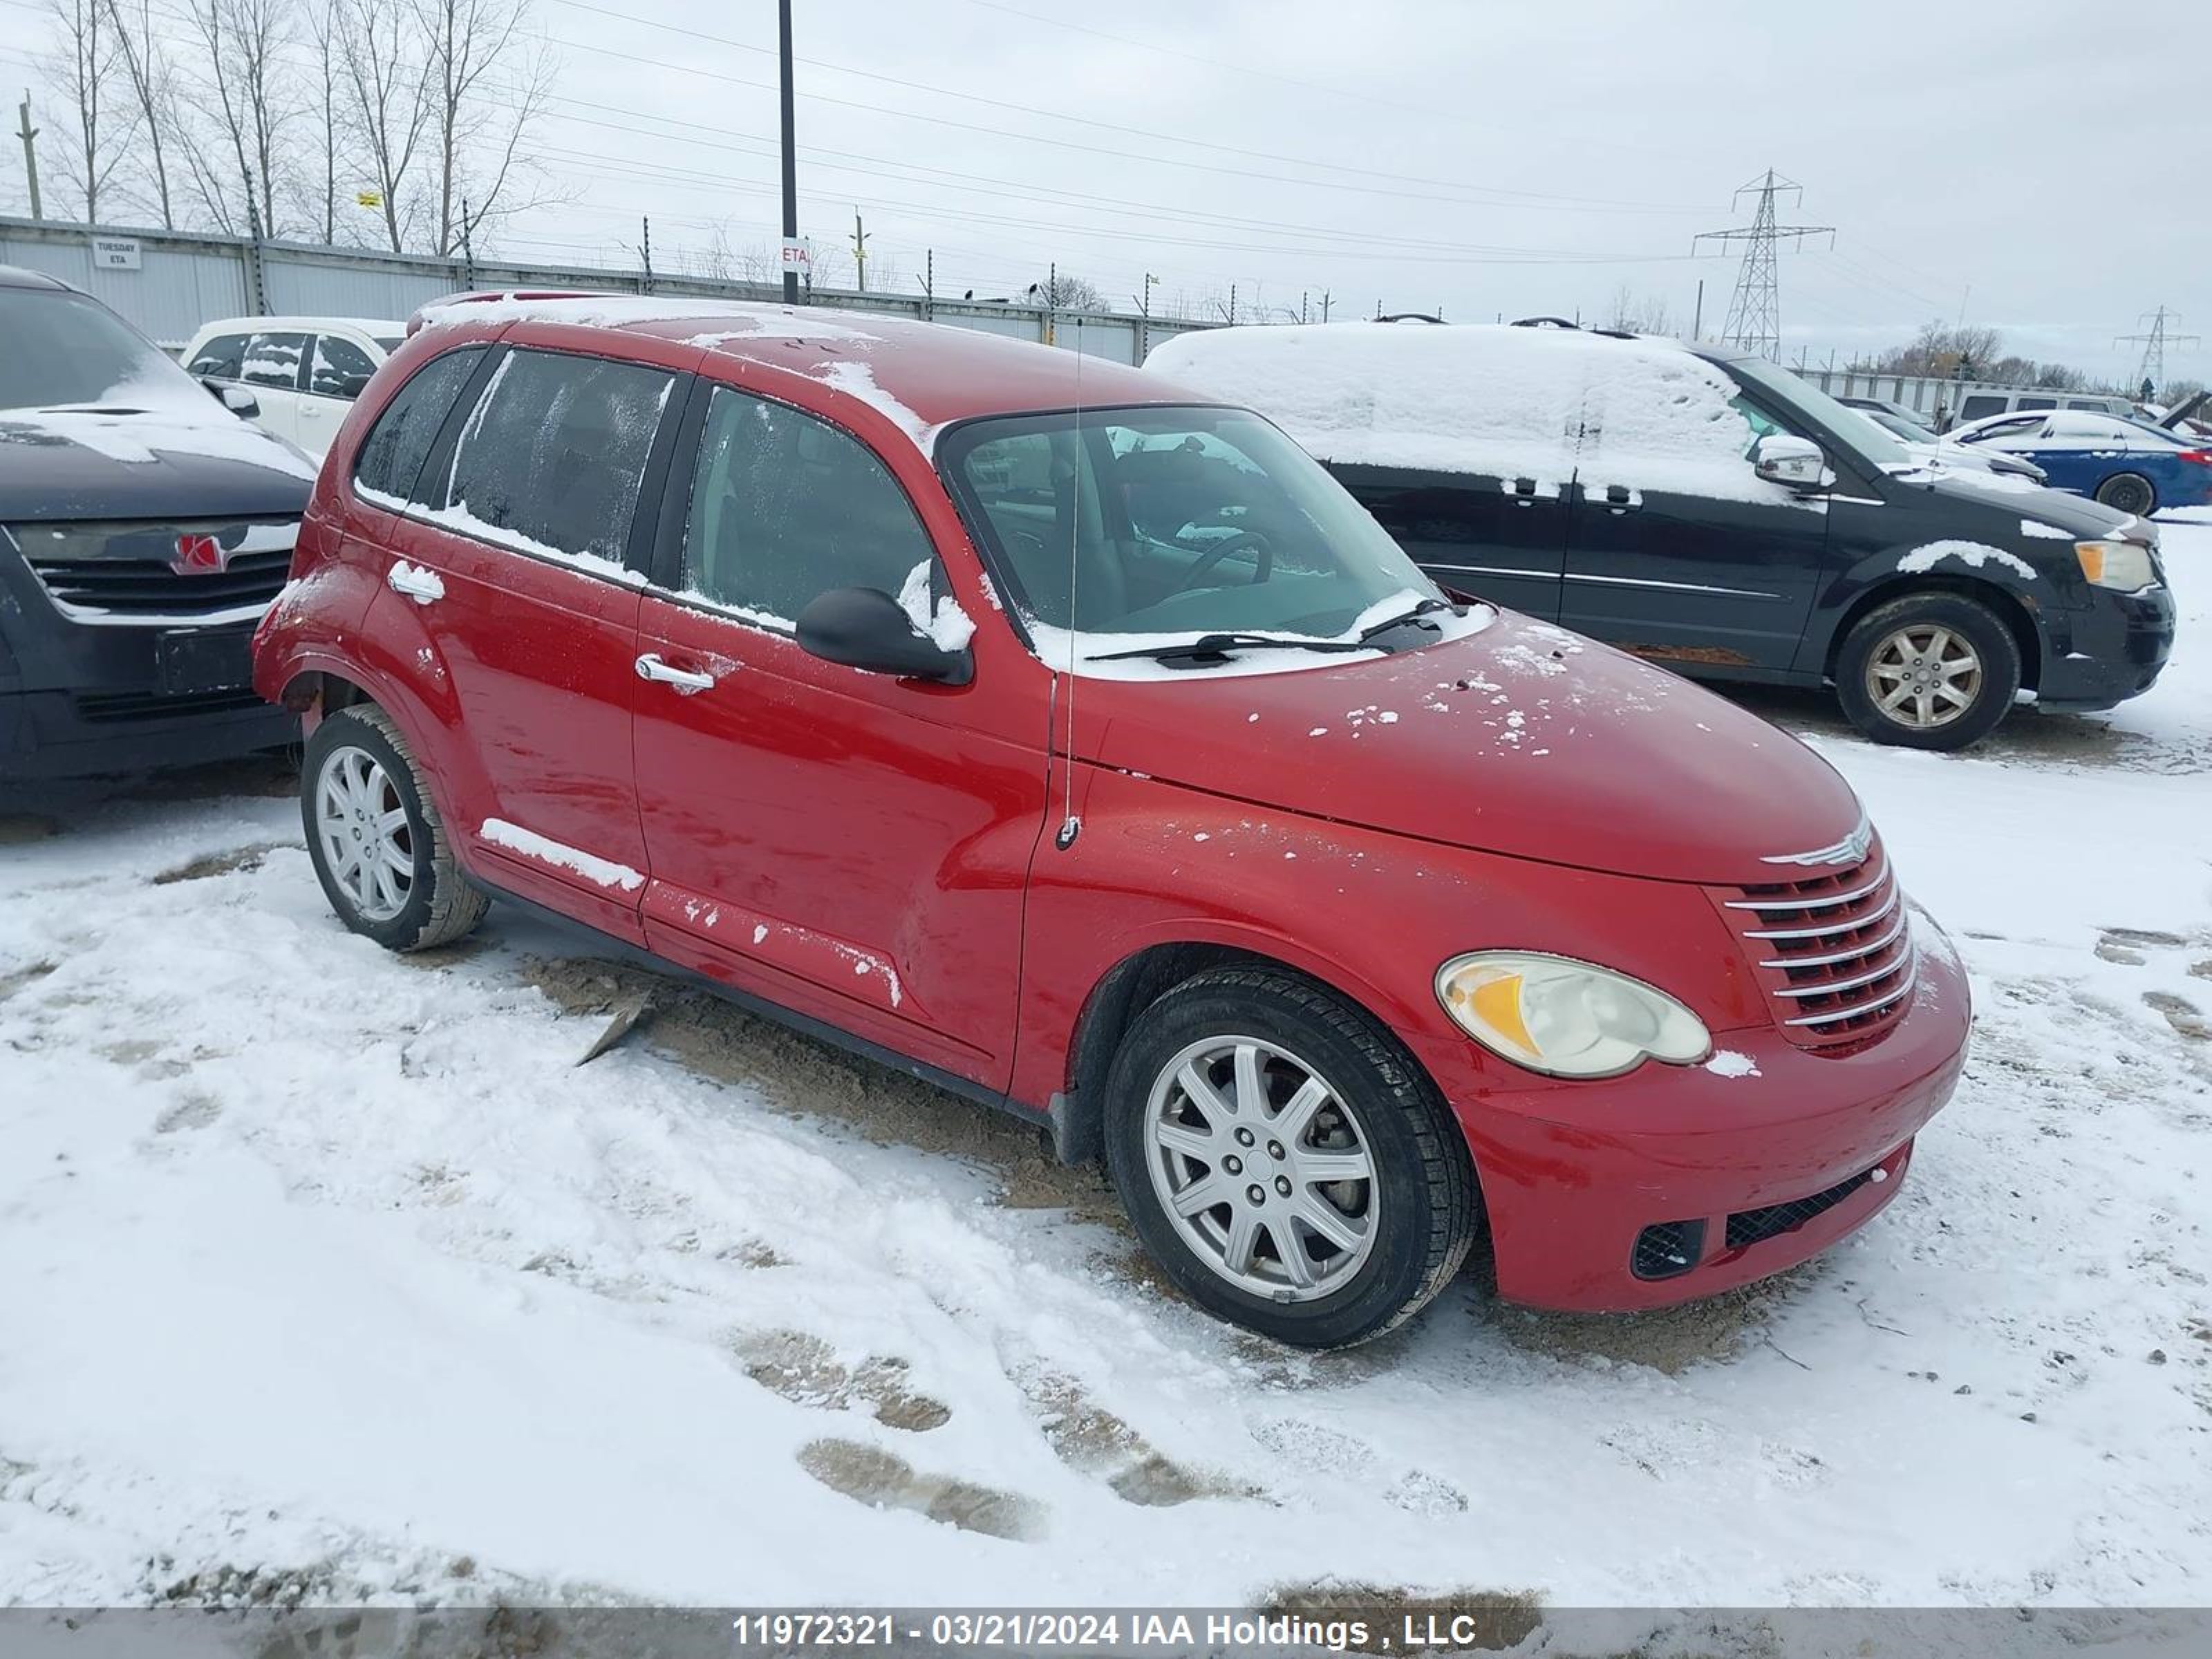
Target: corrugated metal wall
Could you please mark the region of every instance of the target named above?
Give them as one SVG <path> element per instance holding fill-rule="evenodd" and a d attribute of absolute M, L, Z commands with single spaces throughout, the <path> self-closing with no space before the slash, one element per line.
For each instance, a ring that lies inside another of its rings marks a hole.
<path fill-rule="evenodd" d="M 484 263 L 473 266 L 419 256 L 246 241 L 240 239 L 100 227 L 100 236 L 132 238 L 139 243 L 140 270 L 106 270 L 94 265 L 91 227 L 0 216 L 0 262 L 46 272 L 92 293 L 165 345 L 180 348 L 204 321 L 251 314 L 301 314 L 403 319 L 422 303 L 461 288 L 576 288 L 640 292 L 641 273 L 633 270 Z M 815 303 L 915 317 L 1060 346 L 1121 362 L 1138 362 L 1152 344 L 1200 324 L 953 301 L 929 302 L 922 297 L 816 290 Z M 781 286 L 665 276 L 654 280 L 653 293 L 771 302 L 781 300 Z"/>

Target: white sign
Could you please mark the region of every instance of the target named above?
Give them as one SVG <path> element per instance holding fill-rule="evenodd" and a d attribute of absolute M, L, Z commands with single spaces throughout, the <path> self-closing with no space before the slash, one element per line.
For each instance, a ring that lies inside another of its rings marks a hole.
<path fill-rule="evenodd" d="M 135 239 L 94 236 L 90 239 L 94 266 L 98 269 L 137 270 L 142 269 L 142 244 Z"/>
<path fill-rule="evenodd" d="M 781 246 L 780 267 L 782 272 L 811 275 L 811 254 L 810 242 L 802 239 L 784 241 Z"/>

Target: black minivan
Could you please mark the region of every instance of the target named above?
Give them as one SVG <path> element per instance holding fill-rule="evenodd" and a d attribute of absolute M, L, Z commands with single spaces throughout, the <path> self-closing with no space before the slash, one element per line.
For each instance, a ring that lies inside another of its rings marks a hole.
<path fill-rule="evenodd" d="M 1876 741 L 1954 750 L 1986 735 L 2018 702 L 2057 709 L 2107 708 L 2151 687 L 2170 653 L 2176 619 L 2152 524 L 2017 478 L 1929 466 L 1862 417 L 1771 362 L 1708 346 L 1568 326 L 1358 324 L 1193 331 L 1155 349 L 1146 367 L 1204 393 L 1265 412 L 1320 459 L 1436 580 L 1608 642 L 1698 678 L 1832 688 L 1850 720 Z"/>
<path fill-rule="evenodd" d="M 42 274 L 0 265 L 0 780 L 141 769 L 224 757 L 296 740 L 297 718 L 267 706 L 252 691 L 248 647 L 252 629 L 284 582 L 315 469 L 297 450 L 244 420 L 251 396 L 219 403 L 122 318 L 89 296 Z"/>

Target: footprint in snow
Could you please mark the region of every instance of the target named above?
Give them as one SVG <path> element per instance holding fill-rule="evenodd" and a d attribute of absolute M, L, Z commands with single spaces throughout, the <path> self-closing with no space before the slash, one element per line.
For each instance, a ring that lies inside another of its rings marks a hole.
<path fill-rule="evenodd" d="M 1124 1501 L 1145 1507 L 1171 1507 L 1205 1497 L 1259 1497 L 1259 1492 L 1213 1474 L 1188 1468 L 1161 1453 L 1125 1420 L 1091 1401 L 1074 1380 L 1059 1374 L 1042 1374 L 1016 1379 L 1037 1416 L 1038 1426 L 1054 1454 L 1073 1471 L 1102 1480 Z"/>
<path fill-rule="evenodd" d="M 827 1409 L 865 1408 L 886 1426 L 919 1433 L 934 1429 L 949 1420 L 951 1410 L 941 1402 L 907 1387 L 908 1361 L 897 1358 L 870 1355 L 854 1369 L 844 1365 L 827 1342 L 810 1334 L 788 1329 L 739 1333 L 732 1344 L 746 1376 L 792 1403 Z"/>
<path fill-rule="evenodd" d="M 1044 1531 L 1044 1510 L 1030 1499 L 957 1479 L 923 1474 L 895 1454 L 852 1441 L 826 1438 L 808 1443 L 798 1454 L 799 1467 L 821 1484 L 854 1500 L 881 1508 L 905 1510 L 958 1528 L 1016 1541 L 1036 1538 Z"/>

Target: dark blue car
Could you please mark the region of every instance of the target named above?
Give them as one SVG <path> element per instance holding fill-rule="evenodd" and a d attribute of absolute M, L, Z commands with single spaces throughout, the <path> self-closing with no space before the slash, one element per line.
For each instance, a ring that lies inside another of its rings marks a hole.
<path fill-rule="evenodd" d="M 2212 505 L 2212 447 L 2192 445 L 2170 430 L 2119 416 L 2076 411 L 2042 411 L 1994 416 L 1954 429 L 1947 441 L 1979 449 L 2003 451 L 2044 469 L 2051 487 L 2088 496 L 2118 511 L 2145 516 L 2161 508 Z"/>

